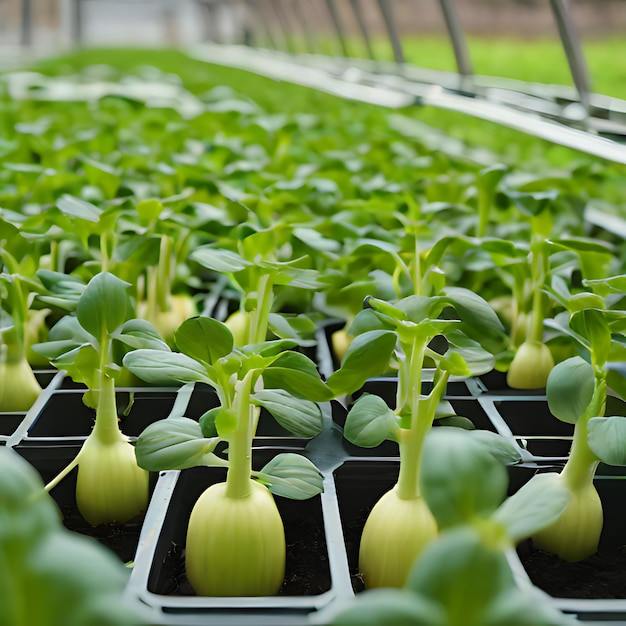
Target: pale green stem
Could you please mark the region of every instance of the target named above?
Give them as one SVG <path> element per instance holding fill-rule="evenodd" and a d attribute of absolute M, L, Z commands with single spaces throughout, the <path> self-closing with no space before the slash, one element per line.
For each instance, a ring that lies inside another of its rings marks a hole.
<path fill-rule="evenodd" d="M 406 395 L 396 409 L 401 415 L 408 406 L 410 413 L 410 423 L 409 428 L 401 428 L 399 434 L 400 467 L 397 488 L 398 497 L 402 499 L 413 499 L 419 495 L 419 467 L 423 442 L 427 429 L 421 419 L 419 413 L 422 379 L 422 368 L 425 348 L 425 344 L 414 338 L 411 345 L 406 344 L 403 346 L 406 357 L 405 367 L 399 373 L 399 380 L 404 374 L 408 379 L 403 382 L 403 388 Z"/>
<path fill-rule="evenodd" d="M 162 313 L 168 311 L 170 307 L 170 299 L 173 246 L 173 241 L 171 237 L 167 235 L 162 235 L 160 243 L 159 261 L 158 262 L 156 282 L 157 298 L 159 309 Z"/>
<path fill-rule="evenodd" d="M 13 328 L 9 328 L 1 333 L 2 344 L 0 353 L 2 362 L 8 364 L 19 363 L 26 359 L 26 345 L 23 337 L 23 333 L 18 333 L 18 328 L 14 326 Z"/>
<path fill-rule="evenodd" d="M 273 302 L 273 285 L 270 274 L 263 274 L 258 281 L 256 309 L 251 312 L 250 319 L 250 330 L 249 328 L 250 343 L 262 343 L 266 338 L 270 315 Z"/>
<path fill-rule="evenodd" d="M 57 485 L 78 465 L 80 457 L 80 451 L 77 456 L 53 479 L 45 485 L 44 489 L 46 492 L 50 491 Z"/>
<path fill-rule="evenodd" d="M 157 268 L 153 267 L 148 267 L 146 270 L 147 274 L 146 281 L 146 319 L 152 323 L 156 320 L 158 308 L 158 275 Z"/>
<path fill-rule="evenodd" d="M 122 438 L 122 434 L 119 427 L 116 405 L 115 388 L 115 384 L 114 380 L 105 374 L 103 370 L 99 371 L 99 385 L 98 402 L 96 410 L 96 417 L 92 435 L 102 443 L 109 444 L 114 443 Z"/>
<path fill-rule="evenodd" d="M 531 271 L 532 273 L 532 286 L 533 290 L 532 301 L 532 308 L 529 322 L 527 338 L 528 341 L 543 342 L 544 304 L 544 295 L 541 289 L 543 288 L 545 280 L 545 254 L 544 250 L 545 244 L 543 237 L 539 236 L 533 236 L 533 241 L 531 245 L 532 261 Z"/>
<path fill-rule="evenodd" d="M 603 416 L 606 399 L 606 380 L 596 380 L 596 387 L 592 399 L 584 413 L 575 424 L 572 447 L 567 461 L 562 471 L 563 478 L 572 491 L 577 491 L 592 483 L 599 461 L 598 457 L 591 450 L 588 443 L 588 423 L 591 418 Z"/>
<path fill-rule="evenodd" d="M 491 204 L 491 195 L 487 191 L 484 184 L 478 183 L 478 205 L 479 219 L 477 227 L 477 237 L 482 238 L 485 236 L 488 224 Z"/>
<path fill-rule="evenodd" d="M 423 295 L 423 280 L 421 269 L 421 259 L 417 233 L 417 227 L 414 236 L 414 252 L 413 275 L 413 286 L 415 295 Z"/>
<path fill-rule="evenodd" d="M 228 450 L 229 468 L 227 474 L 225 496 L 232 498 L 247 498 L 250 493 L 250 482 L 252 469 L 251 462 L 251 426 L 253 406 L 251 405 L 250 398 L 253 383 L 256 373 L 252 370 L 247 373 L 237 389 L 233 406 L 237 419 L 237 428 L 228 441 Z"/>
<path fill-rule="evenodd" d="M 107 232 L 103 232 L 100 237 L 100 244 L 101 266 L 101 272 L 107 272 L 109 268 L 109 260 L 108 241 L 109 237 Z"/>

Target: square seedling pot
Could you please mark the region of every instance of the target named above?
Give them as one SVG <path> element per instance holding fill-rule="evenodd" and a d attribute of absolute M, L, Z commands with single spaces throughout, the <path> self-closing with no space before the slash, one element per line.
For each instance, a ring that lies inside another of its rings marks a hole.
<path fill-rule="evenodd" d="M 213 597 L 197 596 L 186 579 L 183 557 L 186 545 L 186 535 L 189 517 L 196 500 L 207 487 L 225 479 L 225 469 L 201 467 L 177 472 L 162 472 L 148 511 L 128 589 L 129 593 L 159 614 L 158 623 L 182 625 L 209 624 L 216 626 L 272 626 L 310 624 L 312 615 L 339 597 L 351 592 L 332 477 L 325 477 L 325 492 L 304 502 L 275 497 L 284 525 L 287 544 L 287 562 L 285 579 L 279 595 L 258 597 Z M 253 464 L 261 467 L 274 455 L 285 450 L 278 448 L 263 448 L 254 451 Z"/>
<path fill-rule="evenodd" d="M 595 477 L 594 482 L 602 503 L 604 514 L 604 525 L 597 554 L 578 563 L 570 563 L 555 556 L 536 551 L 529 540 L 518 546 L 517 554 L 520 560 L 512 562 L 517 575 L 534 584 L 545 592 L 557 608 L 565 613 L 574 615 L 580 622 L 596 624 L 626 625 L 626 530 L 623 523 L 626 515 L 626 471 L 622 468 L 611 468 L 602 465 Z"/>
<path fill-rule="evenodd" d="M 122 524 L 103 524 L 93 527 L 82 516 L 77 507 L 75 494 L 76 486 L 77 468 L 75 468 L 57 485 L 49 493 L 56 502 L 63 517 L 63 525 L 70 530 L 95 539 L 115 553 L 122 562 L 129 562 L 134 559 L 145 514 L 139 515 L 134 519 Z M 81 443 L 57 441 L 38 445 L 17 445 L 12 449 L 29 462 L 39 473 L 44 484 L 51 480 L 74 459 L 81 447 Z M 152 474 L 150 478 L 150 491 L 153 491 L 157 476 Z"/>

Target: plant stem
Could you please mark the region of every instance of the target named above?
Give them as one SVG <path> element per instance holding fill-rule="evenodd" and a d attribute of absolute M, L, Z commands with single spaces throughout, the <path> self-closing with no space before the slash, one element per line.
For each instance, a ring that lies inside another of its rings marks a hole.
<path fill-rule="evenodd" d="M 262 343 L 266 338 L 270 315 L 273 302 L 273 284 L 270 274 L 266 273 L 259 278 L 257 292 L 257 299 L 256 308 L 250 313 L 250 327 L 249 329 L 250 343 Z"/>
<path fill-rule="evenodd" d="M 255 370 L 250 370 L 244 377 L 242 381 L 238 381 L 233 406 L 236 413 L 237 423 L 236 429 L 230 438 L 228 451 L 229 467 L 226 479 L 226 487 L 225 496 L 232 498 L 246 498 L 251 494 L 250 482 L 252 469 L 251 462 L 251 443 L 252 435 L 251 430 L 254 419 L 252 413 L 255 407 L 251 405 L 250 396 L 255 375 Z"/>
<path fill-rule="evenodd" d="M 157 268 L 151 266 L 146 269 L 147 274 L 146 283 L 146 319 L 154 324 L 157 318 L 158 304 L 158 275 Z"/>
<path fill-rule="evenodd" d="M 170 307 L 170 294 L 172 278 L 171 274 L 172 268 L 172 263 L 173 241 L 171 237 L 167 235 L 162 235 L 160 243 L 159 261 L 158 261 L 156 281 L 156 297 L 159 309 L 162 313 L 168 311 Z"/>
<path fill-rule="evenodd" d="M 101 442 L 107 444 L 113 443 L 119 440 L 122 436 L 119 427 L 116 405 L 115 388 L 115 383 L 113 379 L 108 376 L 102 371 L 99 372 L 99 389 L 95 423 L 92 434 Z"/>
<path fill-rule="evenodd" d="M 544 252 L 545 242 L 543 237 L 539 235 L 533 235 L 533 240 L 531 244 L 531 252 L 532 256 L 531 265 L 533 296 L 532 294 L 532 308 L 529 321 L 527 339 L 530 341 L 539 342 L 543 342 L 544 302 L 544 296 L 542 290 L 545 280 L 545 254 Z"/>
<path fill-rule="evenodd" d="M 408 428 L 401 428 L 399 434 L 400 469 L 397 485 L 397 492 L 400 499 L 412 499 L 419 496 L 419 468 L 424 438 L 429 427 L 428 420 L 421 419 L 420 410 L 423 359 L 426 346 L 425 342 L 414 338 L 412 344 L 403 344 L 406 360 L 399 372 L 398 390 L 402 389 L 402 395 L 396 409 L 401 415 L 408 407 L 410 414 L 410 423 Z"/>
<path fill-rule="evenodd" d="M 486 188 L 484 181 L 481 181 L 478 185 L 478 216 L 479 218 L 476 235 L 480 239 L 485 237 L 488 224 L 492 198 Z"/>
<path fill-rule="evenodd" d="M 596 379 L 596 387 L 591 401 L 583 414 L 575 424 L 572 447 L 567 461 L 562 471 L 563 479 L 572 491 L 577 491 L 592 483 L 599 462 L 598 458 L 589 447 L 588 440 L 588 422 L 593 417 L 603 416 L 606 399 L 606 381 L 602 379 Z"/>
<path fill-rule="evenodd" d="M 100 236 L 100 245 L 101 267 L 101 272 L 105 272 L 109 271 L 109 261 L 108 238 L 108 234 L 105 230 Z"/>
<path fill-rule="evenodd" d="M 95 423 L 92 435 L 102 443 L 107 444 L 114 443 L 119 440 L 122 436 L 119 426 L 116 406 L 115 387 L 114 379 L 106 375 L 105 370 L 108 360 L 110 341 L 107 335 L 103 332 L 103 336 L 100 342 L 100 359 L 98 376 L 99 380 L 98 401 L 96 409 L 96 414 Z"/>
<path fill-rule="evenodd" d="M 44 490 L 47 492 L 49 492 L 57 485 L 78 465 L 80 456 L 80 451 L 77 456 L 58 474 L 49 482 L 45 485 Z"/>

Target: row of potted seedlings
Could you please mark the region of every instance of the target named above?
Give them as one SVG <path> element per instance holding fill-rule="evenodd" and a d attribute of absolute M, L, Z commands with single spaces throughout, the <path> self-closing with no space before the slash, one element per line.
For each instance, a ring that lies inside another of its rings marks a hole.
<path fill-rule="evenodd" d="M 372 185 L 367 198 L 342 199 L 340 210 L 297 210 L 283 197 L 284 212 L 268 213 L 269 200 L 247 206 L 264 166 L 230 168 L 240 188 L 212 188 L 210 206 L 205 191 L 186 187 L 161 200 L 123 193 L 117 172 L 87 153 L 76 166 L 93 181 L 90 199 L 44 187 L 37 211 L 30 201 L 2 212 L 3 363 L 0 375 L 2 443 L 34 465 L 63 511 L 66 527 L 96 535 L 134 567 L 124 591 L 155 623 L 292 624 L 302 623 L 373 624 L 403 618 L 426 624 L 568 623 L 567 612 L 581 619 L 618 618 L 625 611 L 621 600 L 590 604 L 542 595 L 522 574 L 516 556 L 534 558 L 537 548 L 576 563 L 620 539 L 611 495 L 621 484 L 618 467 L 626 464 L 623 277 L 614 242 L 589 237 L 584 223 L 570 211 L 577 182 L 568 179 L 519 181 L 506 167 L 460 164 L 462 173 L 442 182 L 438 168 L 417 183 Z M 303 182 L 318 208 L 320 183 L 301 169 Z M 27 358 L 56 368 L 33 374 Z M 237 110 L 239 123 L 258 111 Z M 28 169 L 12 169 L 16 184 Z M 288 180 L 271 192 L 289 191 Z"/>

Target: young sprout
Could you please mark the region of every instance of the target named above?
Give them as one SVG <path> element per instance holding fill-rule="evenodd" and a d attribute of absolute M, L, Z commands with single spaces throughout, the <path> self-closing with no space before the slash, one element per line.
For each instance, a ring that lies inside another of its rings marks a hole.
<path fill-rule="evenodd" d="M 186 256 L 190 231 L 175 219 L 164 203 L 156 199 L 138 201 L 136 208 L 138 221 L 144 228 L 140 236 L 144 243 L 150 240 L 154 243 L 153 247 L 156 253 L 156 259 L 146 265 L 144 278 L 145 285 L 137 306 L 139 316 L 148 321 L 156 328 L 169 345 L 173 347 L 173 333 L 183 321 L 197 314 L 196 304 L 189 294 L 181 293 L 172 293 L 179 259 Z"/>
<path fill-rule="evenodd" d="M 401 589 L 380 589 L 368 590 L 333 610 L 332 626 L 373 626 L 385 624 L 413 624 L 427 626 L 444 623 L 449 626 L 556 625 L 573 623 L 556 609 L 531 584 L 523 585 L 516 582 L 508 558 L 517 542 L 553 521 L 567 505 L 569 493 L 548 474 L 537 474 L 516 493 L 505 500 L 508 478 L 502 459 L 515 460 L 515 451 L 508 449 L 510 445 L 496 435 L 475 437 L 478 432 L 444 427 L 432 431 L 425 441 L 423 470 L 420 479 L 422 493 L 441 530 L 439 537 L 423 550 L 412 565 L 406 582 Z"/>
<path fill-rule="evenodd" d="M 583 292 L 571 295 L 562 280 L 553 280 L 551 293 L 566 310 L 567 321 L 563 327 L 555 320 L 549 326 L 574 340 L 583 356 L 572 357 L 556 365 L 549 376 L 546 389 L 548 403 L 551 413 L 561 420 L 574 425 L 573 443 L 568 459 L 558 479 L 571 493 L 570 504 L 554 524 L 533 536 L 535 546 L 570 561 L 578 561 L 593 555 L 597 550 L 603 524 L 602 504 L 592 480 L 600 462 L 612 465 L 626 465 L 626 419 L 622 416 L 605 416 L 607 401 L 607 389 L 611 388 L 622 399 L 626 398 L 625 341 L 623 330 L 626 312 L 609 308 L 608 303 L 622 298 L 626 284 L 626 276 L 618 276 L 603 280 L 584 281 L 586 285 L 606 294 L 604 298 L 597 293 Z"/>
<path fill-rule="evenodd" d="M 199 465 L 227 467 L 226 481 L 211 486 L 200 496 L 192 511 L 187 532 L 186 553 L 186 574 L 197 594 L 216 596 L 252 596 L 277 594 L 284 577 L 286 547 L 283 525 L 272 494 L 298 499 L 310 498 L 322 491 L 322 478 L 316 467 L 305 456 L 288 453 L 278 455 L 259 471 L 252 469 L 252 446 L 262 406 L 283 426 L 299 436 L 312 436 L 320 432 L 322 425 L 321 408 L 314 402 L 330 400 L 332 392 L 321 380 L 314 363 L 303 354 L 290 350 L 299 342 L 291 339 L 266 340 L 274 295 L 273 284 L 311 287 L 311 273 L 288 264 L 266 261 L 254 264 L 236 253 L 215 248 L 204 248 L 193 257 L 207 267 L 236 274 L 246 271 L 248 280 L 256 274 L 258 282 L 251 284 L 246 300 L 249 309 L 249 344 L 236 348 L 232 332 L 225 324 L 209 317 L 195 317 L 184 322 L 173 335 L 180 353 L 165 354 L 152 350 L 138 350 L 127 354 L 122 363 L 132 372 L 150 382 L 176 381 L 205 383 L 214 388 L 219 399 L 219 406 L 208 411 L 198 423 L 184 417 L 164 419 L 147 428 L 138 439 L 136 453 L 140 466 L 151 470 L 182 469 Z M 220 440 L 228 443 L 228 460 L 216 455 L 213 451 Z"/>
<path fill-rule="evenodd" d="M 98 274 L 88 282 L 77 303 L 75 316 L 65 316 L 50 331 L 48 342 L 36 345 L 35 349 L 48 357 L 55 366 L 66 371 L 73 380 L 84 383 L 88 388 L 88 404 L 96 407 L 94 427 L 75 459 L 45 487 L 48 491 L 60 482 L 74 467 L 78 466 L 76 489 L 77 506 L 84 518 L 93 525 L 110 522 L 125 523 L 146 509 L 148 498 L 148 473 L 137 466 L 133 446 L 119 428 L 115 394 L 115 380 L 120 373 L 121 359 L 129 349 L 149 347 L 163 352 L 168 348 L 153 327 L 143 320 L 134 319 L 134 311 L 128 292 L 129 284 L 106 272 Z"/>
<path fill-rule="evenodd" d="M 415 557 L 437 535 L 437 525 L 420 493 L 419 478 L 424 440 L 432 425 L 450 375 L 466 376 L 489 371 L 493 365 L 493 355 L 480 344 L 497 353 L 506 339 L 499 320 L 484 300 L 472 293 L 459 288 L 447 288 L 441 296 L 411 296 L 391 304 L 371 298 L 367 301 L 369 307 L 355 318 L 353 326 L 356 334 L 381 328 L 389 333 L 399 367 L 395 410 L 391 410 L 379 396 L 365 395 L 359 398 L 348 413 L 344 433 L 347 439 L 356 445 L 369 447 L 378 445 L 388 438 L 399 443 L 400 472 L 396 486 L 381 498 L 368 517 L 362 536 L 360 552 L 360 566 L 367 587 L 403 585 Z M 431 393 L 424 394 L 422 388 L 424 361 L 427 357 L 435 364 Z M 346 366 L 328 378 L 328 385 L 336 391 Z M 435 337 L 445 337 L 444 346 L 437 352 L 429 345 Z"/>
<path fill-rule="evenodd" d="M 152 350 L 137 350 L 127 354 L 123 362 L 131 371 L 149 381 L 204 382 L 216 390 L 220 405 L 206 413 L 198 423 L 185 417 L 171 417 L 149 426 L 138 438 L 136 452 L 140 466 L 150 470 L 182 469 L 199 465 L 228 467 L 226 481 L 210 486 L 195 504 L 189 521 L 186 549 L 186 571 L 189 579 L 197 594 L 226 596 L 271 595 L 276 594 L 284 578 L 285 544 L 283 525 L 271 493 L 297 499 L 305 499 L 320 493 L 322 486 L 320 473 L 306 457 L 294 454 L 280 454 L 259 471 L 252 470 L 252 445 L 258 423 L 261 407 L 265 407 L 281 425 L 299 436 L 312 436 L 320 432 L 322 425 L 321 409 L 312 400 L 328 400 L 332 394 L 320 379 L 313 362 L 303 355 L 286 349 L 296 345 L 290 340 L 271 341 L 235 348 L 232 334 L 225 324 L 208 317 L 197 317 L 186 320 L 175 333 L 176 343 L 181 352 L 165 354 Z M 221 458 L 212 452 L 219 441 L 228 442 L 228 460 Z"/>
<path fill-rule="evenodd" d="M 552 354 L 544 340 L 544 320 L 547 308 L 547 297 L 543 290 L 549 267 L 547 238 L 551 234 L 553 221 L 549 203 L 557 197 L 555 192 L 509 192 L 516 205 L 530 218 L 531 236 L 529 255 L 530 274 L 525 288 L 531 299 L 531 307 L 526 316 L 527 326 L 524 340 L 517 348 L 507 373 L 507 383 L 510 387 L 518 389 L 527 389 L 544 388 L 549 374 L 554 365 Z"/>
<path fill-rule="evenodd" d="M 11 244 L 6 240 L 0 242 L 0 262 L 4 268 L 0 277 L 1 318 L 0 331 L 0 412 L 27 411 L 39 396 L 42 390 L 27 359 L 29 312 L 33 289 L 38 286 L 28 276 L 34 276 L 36 268 L 36 258 L 31 254 L 32 248 L 17 230 L 11 235 Z M 5 227 L 11 226 L 6 222 Z"/>

